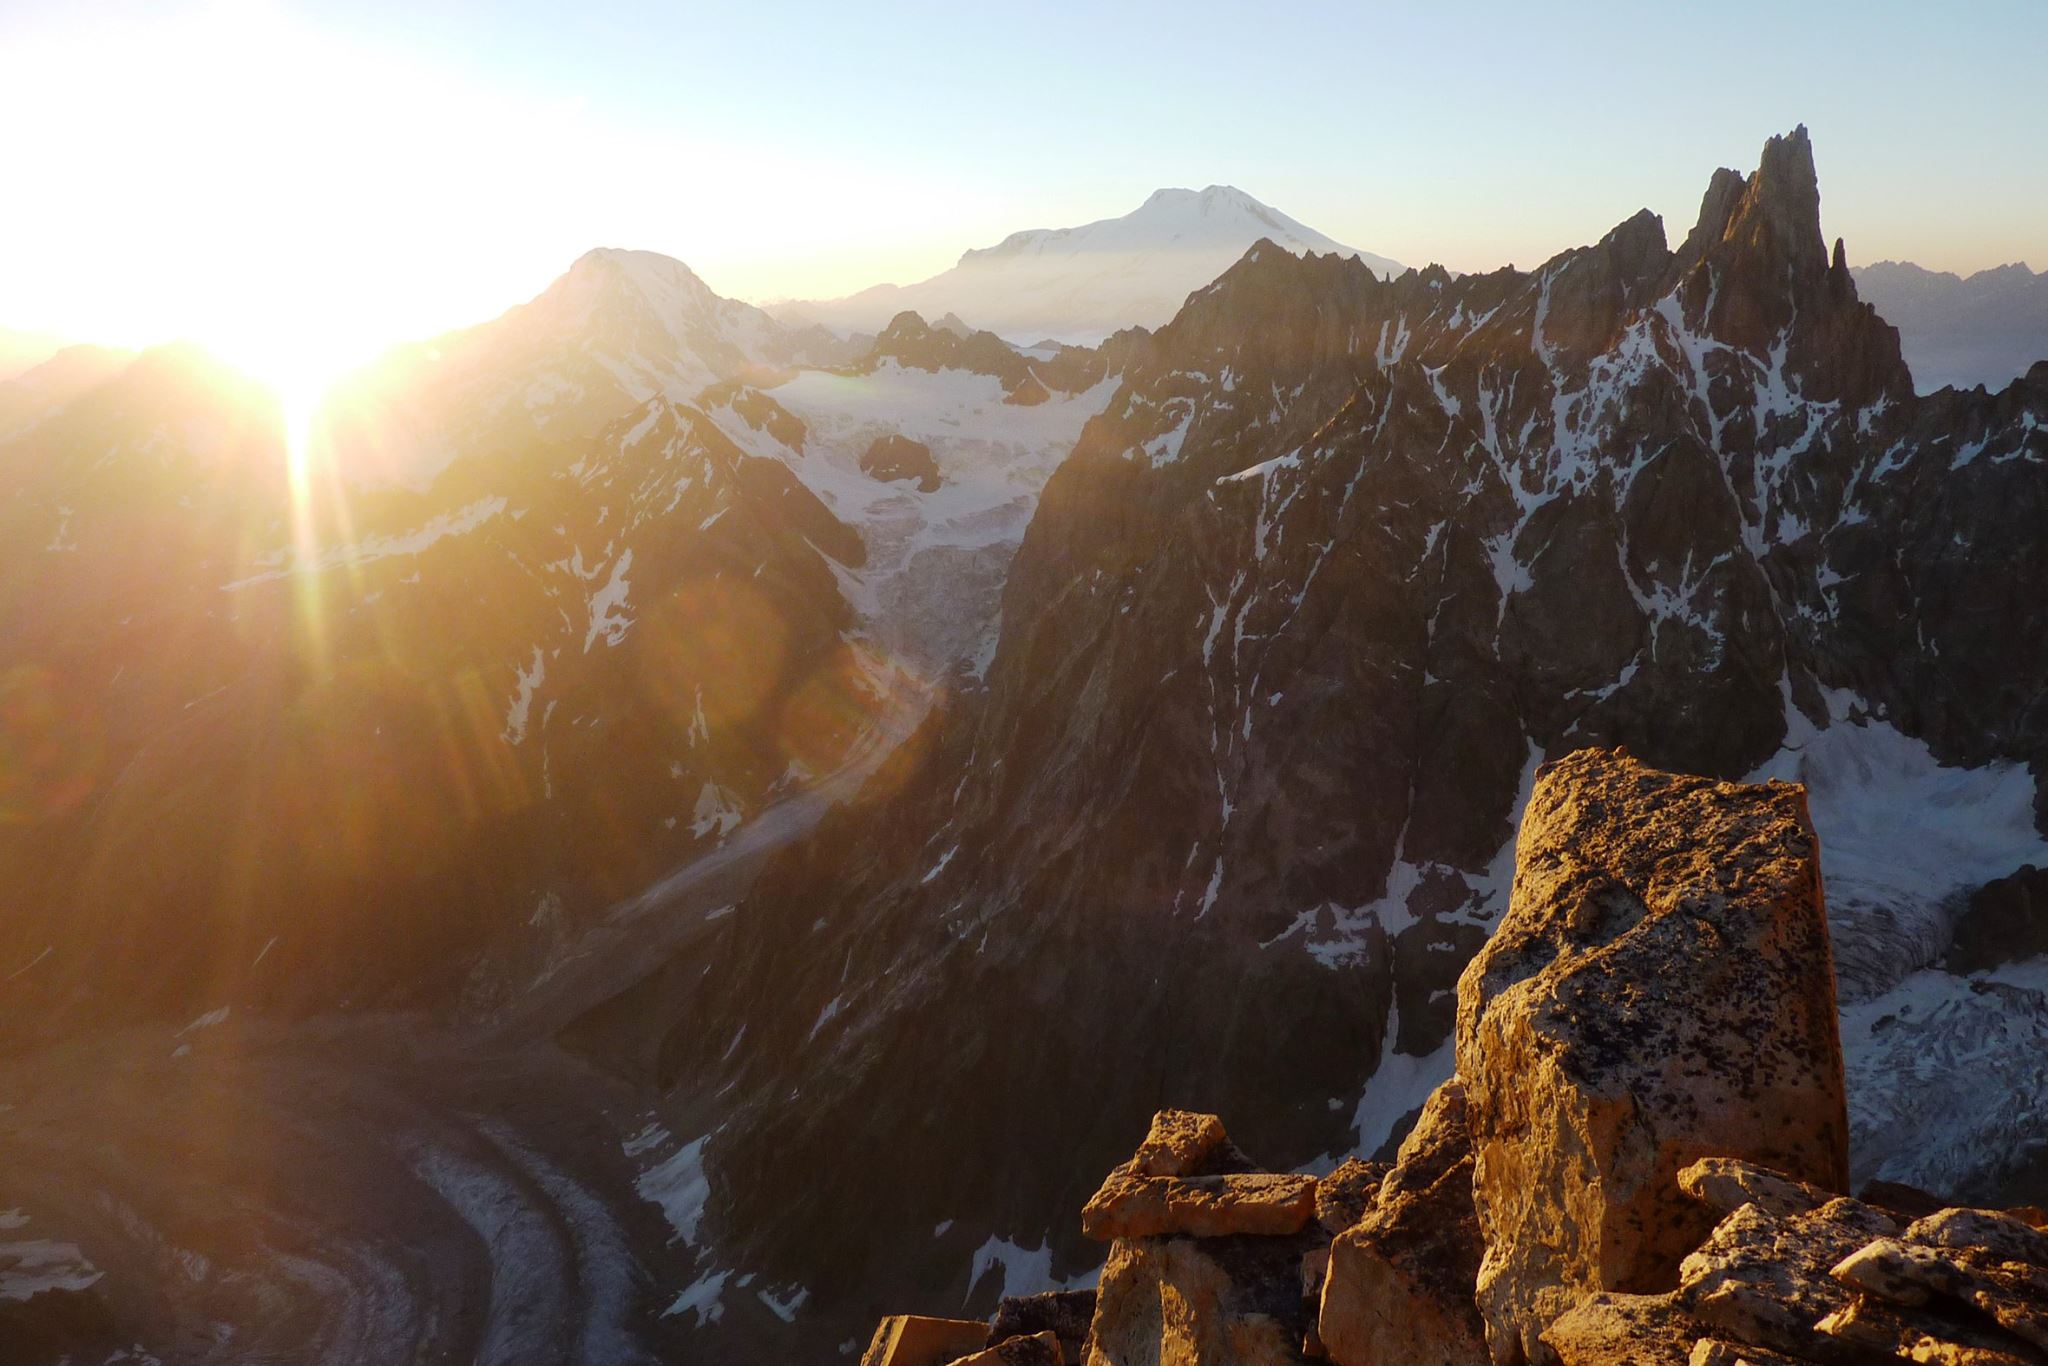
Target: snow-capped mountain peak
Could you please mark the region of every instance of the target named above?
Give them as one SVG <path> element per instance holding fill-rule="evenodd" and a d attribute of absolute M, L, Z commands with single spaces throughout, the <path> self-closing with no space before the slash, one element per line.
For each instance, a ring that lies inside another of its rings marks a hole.
<path fill-rule="evenodd" d="M 790 306 L 783 316 L 874 332 L 906 308 L 931 318 L 955 312 L 969 324 L 1024 343 L 1044 338 L 1088 344 L 1129 326 L 1159 327 L 1171 318 L 1189 294 L 1207 285 L 1263 238 L 1299 255 L 1312 253 L 1357 257 L 1378 275 L 1396 275 L 1406 269 L 1394 261 L 1338 242 L 1230 185 L 1211 185 L 1201 190 L 1162 187 L 1130 213 L 1073 227 L 1032 229 L 1013 233 L 993 247 L 966 251 L 953 269 L 913 286 L 879 286 L 838 301 Z"/>
<path fill-rule="evenodd" d="M 1211 185 L 1199 191 L 1182 188 L 1160 188 L 1130 214 L 1072 228 L 1028 230 L 1012 234 L 996 247 L 967 251 L 960 260 L 961 267 L 991 264 L 1003 258 L 1033 253 L 1050 254 L 1111 251 L 1142 252 L 1213 246 L 1237 255 L 1261 238 L 1270 238 L 1299 254 L 1309 251 L 1360 256 L 1380 274 L 1401 270 L 1397 263 L 1346 246 L 1268 206 L 1234 186 Z"/>

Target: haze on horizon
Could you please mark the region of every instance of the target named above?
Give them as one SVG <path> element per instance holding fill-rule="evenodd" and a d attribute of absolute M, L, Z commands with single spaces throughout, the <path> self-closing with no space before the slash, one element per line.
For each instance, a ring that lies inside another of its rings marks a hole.
<path fill-rule="evenodd" d="M 1852 264 L 1894 258 L 1964 273 L 2017 260 L 2048 266 L 2048 177 L 2038 173 L 2048 102 L 2034 65 L 2048 45 L 2048 8 L 2018 0 L 1980 5 L 1968 26 L 1925 4 L 1813 5 L 1794 16 L 1748 0 L 1698 12 L 1534 16 L 1489 0 L 1448 16 L 1383 5 L 1306 4 L 1254 25 L 1224 5 L 1042 6 L 1031 21 L 916 2 L 867 7 L 614 4 L 569 15 L 537 0 L 418 7 L 398 0 L 76 4 L 35 0 L 0 13 L 0 122 L 35 133 L 10 149 L 11 213 L 0 221 L 0 325 L 130 346 L 188 335 L 259 371 L 330 374 L 394 342 L 482 320 L 535 293 L 591 246 L 635 246 L 682 258 L 721 293 L 753 300 L 836 297 L 882 282 L 913 283 L 1020 228 L 1072 225 L 1128 212 L 1158 186 L 1230 183 L 1340 241 L 1402 260 L 1469 271 L 1536 263 L 1648 205 L 1681 237 L 1714 166 L 1744 166 L 1766 136 L 1806 122 L 1816 139 L 1827 233 L 1846 237 Z"/>

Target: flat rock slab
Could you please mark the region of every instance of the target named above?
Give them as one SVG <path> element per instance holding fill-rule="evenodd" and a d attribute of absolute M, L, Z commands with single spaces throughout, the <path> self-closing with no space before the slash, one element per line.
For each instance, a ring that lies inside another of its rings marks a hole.
<path fill-rule="evenodd" d="M 1054 1332 L 1049 1330 L 1029 1335 L 1011 1337 L 983 1350 L 956 1360 L 951 1366 L 1064 1366 L 1064 1357 L 1060 1340 Z"/>
<path fill-rule="evenodd" d="M 986 1344 L 988 1325 L 980 1320 L 958 1320 L 909 1315 L 895 1315 L 882 1320 L 861 1362 L 861 1366 L 947 1366 L 961 1356 L 980 1351 Z"/>
<path fill-rule="evenodd" d="M 1679 1188 L 1720 1216 L 1731 1214 L 1745 1205 L 1754 1204 L 1774 1215 L 1787 1216 L 1809 1212 L 1829 1202 L 1834 1194 L 1808 1183 L 1797 1181 L 1754 1163 L 1727 1157 L 1709 1157 L 1695 1163 L 1678 1173 Z"/>
<path fill-rule="evenodd" d="M 1314 1218 L 1317 1182 L 1315 1177 L 1292 1174 L 1255 1173 L 1197 1177 L 1139 1176 L 1119 1167 L 1083 1208 L 1083 1234 L 1098 1240 L 1170 1236 L 1219 1237 L 1238 1235 L 1288 1236 L 1299 1232 Z"/>

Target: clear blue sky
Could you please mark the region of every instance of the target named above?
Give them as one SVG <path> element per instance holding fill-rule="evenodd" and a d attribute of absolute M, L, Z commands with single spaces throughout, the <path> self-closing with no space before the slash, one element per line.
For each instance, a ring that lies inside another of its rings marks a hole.
<path fill-rule="evenodd" d="M 1962 272 L 2017 259 L 2048 265 L 2048 3 L 1574 4 L 1298 4 L 1265 10 L 1224 4 L 590 3 L 532 0 L 279 0 L 233 5 L 348 61 L 400 64 L 415 84 L 487 112 L 468 122 L 442 108 L 405 117 L 421 137 L 379 125 L 340 153 L 334 128 L 306 136 L 308 170 L 334 192 L 280 223 L 243 213 L 253 236 L 299 233 L 310 252 L 330 250 L 317 225 L 335 201 L 361 210 L 346 242 L 445 256 L 489 239 L 447 307 L 475 311 L 493 288 L 504 303 L 531 292 L 588 244 L 644 246 L 684 257 L 724 291 L 754 298 L 843 292 L 883 278 L 915 279 L 1016 228 L 1071 223 L 1127 211 L 1157 186 L 1233 183 L 1336 238 L 1404 261 L 1471 269 L 1537 262 L 1648 206 L 1681 236 L 1716 165 L 1750 168 L 1765 137 L 1805 121 L 1816 140 L 1826 231 L 1847 237 L 1852 263 L 1899 256 Z M 63 69 L 50 43 L 91 55 L 173 12 L 223 12 L 223 6 L 6 0 L 0 8 L 0 80 L 9 49 L 41 70 Z M 22 252 L 70 239 L 51 221 L 0 225 L 0 322 L 61 326 L 63 319 L 7 317 Z M 388 83 L 375 73 L 338 84 L 323 116 L 347 122 Z M 104 128 L 76 159 L 121 162 Z M 215 153 L 197 133 L 163 156 L 203 161 Z M 63 215 L 65 195 L 30 196 L 33 215 Z M 419 159 L 395 189 L 379 168 Z M 121 241 L 105 233 L 94 241 L 102 261 Z M 60 140 L 67 111 L 47 111 Z M 147 236 L 154 212 L 126 226 Z"/>

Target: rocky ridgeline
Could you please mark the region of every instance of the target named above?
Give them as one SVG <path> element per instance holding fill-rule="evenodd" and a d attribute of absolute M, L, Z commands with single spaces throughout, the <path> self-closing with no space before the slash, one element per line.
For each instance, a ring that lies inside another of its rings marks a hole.
<path fill-rule="evenodd" d="M 1500 927 L 1458 982 L 1456 1073 L 1431 1096 L 1391 1165 L 1348 1159 L 1324 1177 L 1258 1171 L 1214 1116 L 1162 1110 L 1133 1156 L 1113 1171 L 1081 1213 L 1084 1234 L 1111 1244 L 1097 1289 L 1004 1301 L 994 1323 L 898 1317 L 882 1323 L 863 1366 L 937 1366 L 941 1363 L 1281 1363 L 1323 1358 L 1346 1366 L 1616 1366 L 1844 1366 L 1898 1360 L 1968 1366 L 2048 1364 L 2048 1214 L 1951 1208 L 1927 1193 L 1880 1183 L 1849 1199 L 1843 1074 L 1819 854 L 1801 786 L 1731 784 L 1657 771 L 1619 751 L 1583 750 L 1541 768 L 1518 840 L 1513 899 Z"/>

